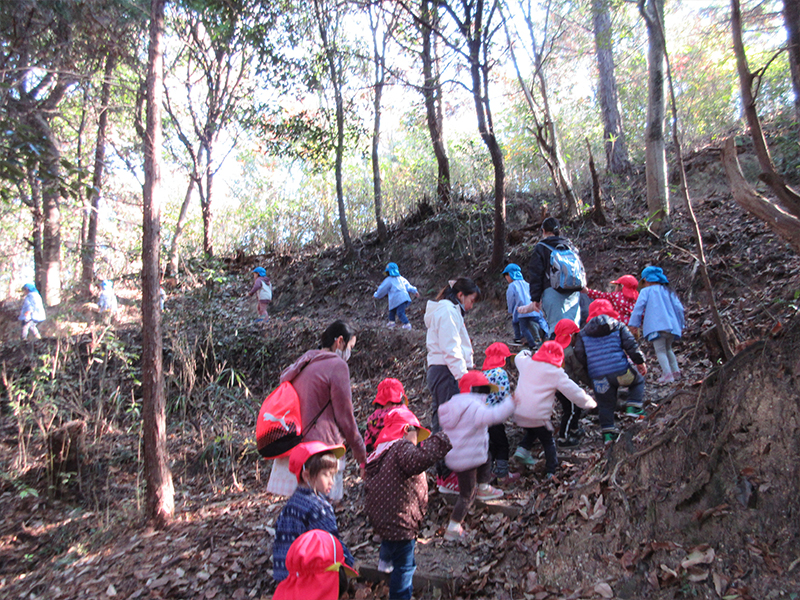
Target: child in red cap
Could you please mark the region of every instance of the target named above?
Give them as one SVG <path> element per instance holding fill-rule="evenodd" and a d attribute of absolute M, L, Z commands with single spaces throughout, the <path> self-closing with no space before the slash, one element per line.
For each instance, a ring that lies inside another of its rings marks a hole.
<path fill-rule="evenodd" d="M 501 402 L 510 395 L 511 389 L 508 375 L 504 368 L 506 360 L 512 354 L 506 344 L 500 342 L 496 342 L 487 347 L 485 351 L 486 357 L 482 366 L 483 372 L 490 384 L 498 386 L 498 391 L 490 394 L 487 398 L 487 405 L 493 406 Z M 509 445 L 504 424 L 500 423 L 488 427 L 490 461 L 494 462 L 494 473 L 498 484 L 504 485 L 519 479 L 519 473 L 509 473 Z"/>
<path fill-rule="evenodd" d="M 575 357 L 574 348 L 575 334 L 580 331 L 578 325 L 570 319 L 563 319 L 556 324 L 554 331 L 555 335 L 554 341 L 564 349 L 564 359 L 563 368 L 572 381 L 579 384 L 583 383 L 588 387 L 592 388 L 592 383 L 585 366 Z M 556 397 L 562 406 L 562 416 L 559 431 L 558 445 L 564 447 L 576 447 L 585 433 L 579 423 L 582 416 L 582 410 L 557 390 Z"/>
<path fill-rule="evenodd" d="M 550 341 L 544 343 L 538 351 L 532 355 L 526 350 L 519 353 L 514 361 L 520 374 L 518 384 L 514 394 L 516 423 L 525 429 L 525 435 L 515 454 L 515 458 L 526 464 L 531 465 L 537 463 L 529 451 L 537 438 L 542 444 L 545 455 L 547 476 L 552 478 L 558 466 L 558 461 L 551 420 L 554 404 L 556 391 L 560 391 L 570 400 L 582 408 L 592 409 L 596 406 L 595 401 L 570 379 L 563 369 L 564 352 L 562 347 L 558 342 Z"/>
<path fill-rule="evenodd" d="M 277 587 L 272 600 L 337 600 L 340 595 L 340 589 L 346 586 L 346 577 L 357 577 L 358 573 L 347 564 L 343 546 L 338 538 L 327 530 L 313 529 L 299 536 L 292 544 L 286 556 L 288 575 Z"/>
<path fill-rule="evenodd" d="M 488 426 L 504 422 L 514 412 L 514 403 L 509 396 L 493 407 L 486 404 L 486 398 L 490 393 L 498 391 L 498 387 L 490 383 L 481 371 L 468 371 L 459 381 L 459 392 L 438 408 L 439 423 L 449 438 L 453 447 L 445 458 L 446 466 L 457 474 L 459 486 L 459 495 L 444 537 L 447 541 L 461 539 L 464 534 L 462 523 L 476 497 L 482 501 L 503 497 L 503 491 L 488 485 L 492 478 L 488 451 L 489 443 Z"/>
<path fill-rule="evenodd" d="M 430 431 L 422 427 L 416 416 L 406 406 L 400 406 L 386 416 L 383 429 L 377 439 L 376 449 L 368 456 L 365 478 L 365 510 L 374 530 L 381 537 L 380 558 L 389 564 L 382 571 L 391 573 L 389 587 L 389 599 L 410 599 L 413 590 L 412 581 L 415 570 L 414 549 L 421 522 L 427 512 L 428 486 L 425 471 L 444 457 L 451 448 L 450 440 L 443 431 L 430 436 Z"/>
<path fill-rule="evenodd" d="M 294 541 L 302 534 L 313 529 L 319 529 L 332 533 L 336 538 L 340 538 L 333 508 L 326 498 L 333 487 L 338 467 L 338 461 L 345 453 L 345 446 L 331 446 L 319 441 L 311 441 L 298 444 L 292 451 L 289 457 L 289 469 L 297 478 L 298 486 L 281 512 L 276 523 L 275 541 L 273 551 L 274 579 L 279 582 L 287 578 L 287 554 Z M 354 563 L 354 558 L 345 546 L 343 548 L 345 560 L 351 567 Z"/>
<path fill-rule="evenodd" d="M 611 282 L 615 287 L 613 292 L 603 292 L 589 288 L 584 288 L 583 292 L 587 294 L 591 300 L 596 300 L 601 299 L 608 300 L 619 315 L 619 321 L 627 325 L 639 294 L 638 289 L 639 283 L 635 277 L 631 275 L 624 275 Z"/>
<path fill-rule="evenodd" d="M 404 388 L 401 382 L 394 378 L 387 378 L 379 383 L 375 400 L 373 402 L 377 407 L 367 420 L 367 425 L 364 440 L 367 452 L 372 452 L 375 448 L 375 442 L 383 427 L 385 418 L 392 411 L 408 403 L 408 400 L 404 392 Z"/>

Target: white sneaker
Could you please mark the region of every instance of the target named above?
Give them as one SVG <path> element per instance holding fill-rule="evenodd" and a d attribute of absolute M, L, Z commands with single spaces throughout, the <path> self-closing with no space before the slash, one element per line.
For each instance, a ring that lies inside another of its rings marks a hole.
<path fill-rule="evenodd" d="M 465 537 L 466 533 L 461 524 L 458 524 L 456 528 L 452 528 L 448 526 L 444 534 L 444 540 L 451 541 L 457 541 L 462 539 Z"/>
<path fill-rule="evenodd" d="M 484 485 L 479 485 L 476 495 L 476 498 L 481 501 L 487 501 L 497 499 L 503 497 L 504 493 L 503 491 L 488 484 Z"/>
<path fill-rule="evenodd" d="M 378 571 L 384 573 L 388 573 L 386 574 L 392 573 L 393 569 L 393 563 L 380 559 L 377 567 Z"/>
<path fill-rule="evenodd" d="M 394 321 L 388 321 L 386 325 L 387 328 L 394 328 L 396 324 Z"/>
<path fill-rule="evenodd" d="M 412 329 L 412 325 L 409 323 L 402 325 L 402 329 L 406 330 L 410 330 Z"/>

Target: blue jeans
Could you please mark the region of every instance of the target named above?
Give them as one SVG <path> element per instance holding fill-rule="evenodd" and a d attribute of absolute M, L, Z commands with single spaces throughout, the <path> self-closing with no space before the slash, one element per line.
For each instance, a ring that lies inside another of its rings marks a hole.
<path fill-rule="evenodd" d="M 538 324 L 535 319 L 528 317 L 520 317 L 516 325 L 519 326 L 521 335 L 525 340 L 530 348 L 536 351 L 544 341 L 543 336 Z"/>
<path fill-rule="evenodd" d="M 416 569 L 416 564 L 414 554 L 416 539 L 392 541 L 385 540 L 381 542 L 380 555 L 390 557 L 393 568 L 390 578 L 389 589 L 389 599 L 407 600 L 411 599 L 413 590 L 413 576 Z"/>
<path fill-rule="evenodd" d="M 593 380 L 593 386 L 598 407 L 599 424 L 603 433 L 616 433 L 614 414 L 617 403 L 618 388 L 627 385 L 629 391 L 626 405 L 642 409 L 645 383 L 644 378 L 635 367 L 631 366 L 623 372 L 602 377 Z M 627 375 L 628 379 L 632 377 L 632 382 L 619 380 Z"/>
<path fill-rule="evenodd" d="M 389 314 L 388 319 L 391 322 L 395 322 L 395 315 L 399 319 L 402 324 L 408 324 L 409 321 L 405 313 L 406 308 L 411 304 L 407 301 L 389 310 Z"/>

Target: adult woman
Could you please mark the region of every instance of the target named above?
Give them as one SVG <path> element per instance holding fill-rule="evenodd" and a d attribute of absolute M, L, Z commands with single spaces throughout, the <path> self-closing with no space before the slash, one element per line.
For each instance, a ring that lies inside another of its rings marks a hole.
<path fill-rule="evenodd" d="M 355 331 L 349 323 L 337 319 L 322 334 L 321 349 L 308 351 L 281 374 L 280 382 L 291 381 L 300 399 L 301 415 L 304 426 L 303 441 L 320 441 L 329 445 L 345 444 L 352 449 L 354 457 L 359 464 L 366 464 L 366 452 L 364 442 L 357 425 L 353 411 L 349 370 L 347 361 L 356 341 Z M 292 494 L 297 483 L 296 478 L 288 469 L 288 457 L 274 460 L 267 492 L 286 495 Z M 333 489 L 328 498 L 334 501 L 343 498 L 343 483 L 344 457 L 339 462 L 339 467 Z M 315 423 L 310 427 L 310 423 L 319 415 Z"/>
<path fill-rule="evenodd" d="M 438 417 L 438 407 L 460 392 L 458 382 L 473 365 L 473 348 L 464 323 L 464 314 L 472 309 L 480 293 L 478 286 L 471 279 L 463 277 L 449 282 L 447 287 L 440 291 L 435 301 L 428 301 L 424 321 L 427 328 L 426 344 L 427 348 L 427 384 L 433 398 L 431 430 L 435 433 L 441 430 Z M 458 493 L 457 480 L 442 462 L 437 467 L 437 484 L 442 493 Z"/>

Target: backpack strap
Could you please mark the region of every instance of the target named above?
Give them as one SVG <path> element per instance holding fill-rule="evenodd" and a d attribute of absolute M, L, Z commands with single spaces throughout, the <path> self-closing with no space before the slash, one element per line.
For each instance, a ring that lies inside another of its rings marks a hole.
<path fill-rule="evenodd" d="M 302 437 L 304 438 L 308 430 L 310 430 L 314 426 L 321 415 L 327 408 L 332 403 L 332 399 L 330 397 L 327 402 L 317 414 L 308 426 L 303 425 L 303 432 Z"/>

